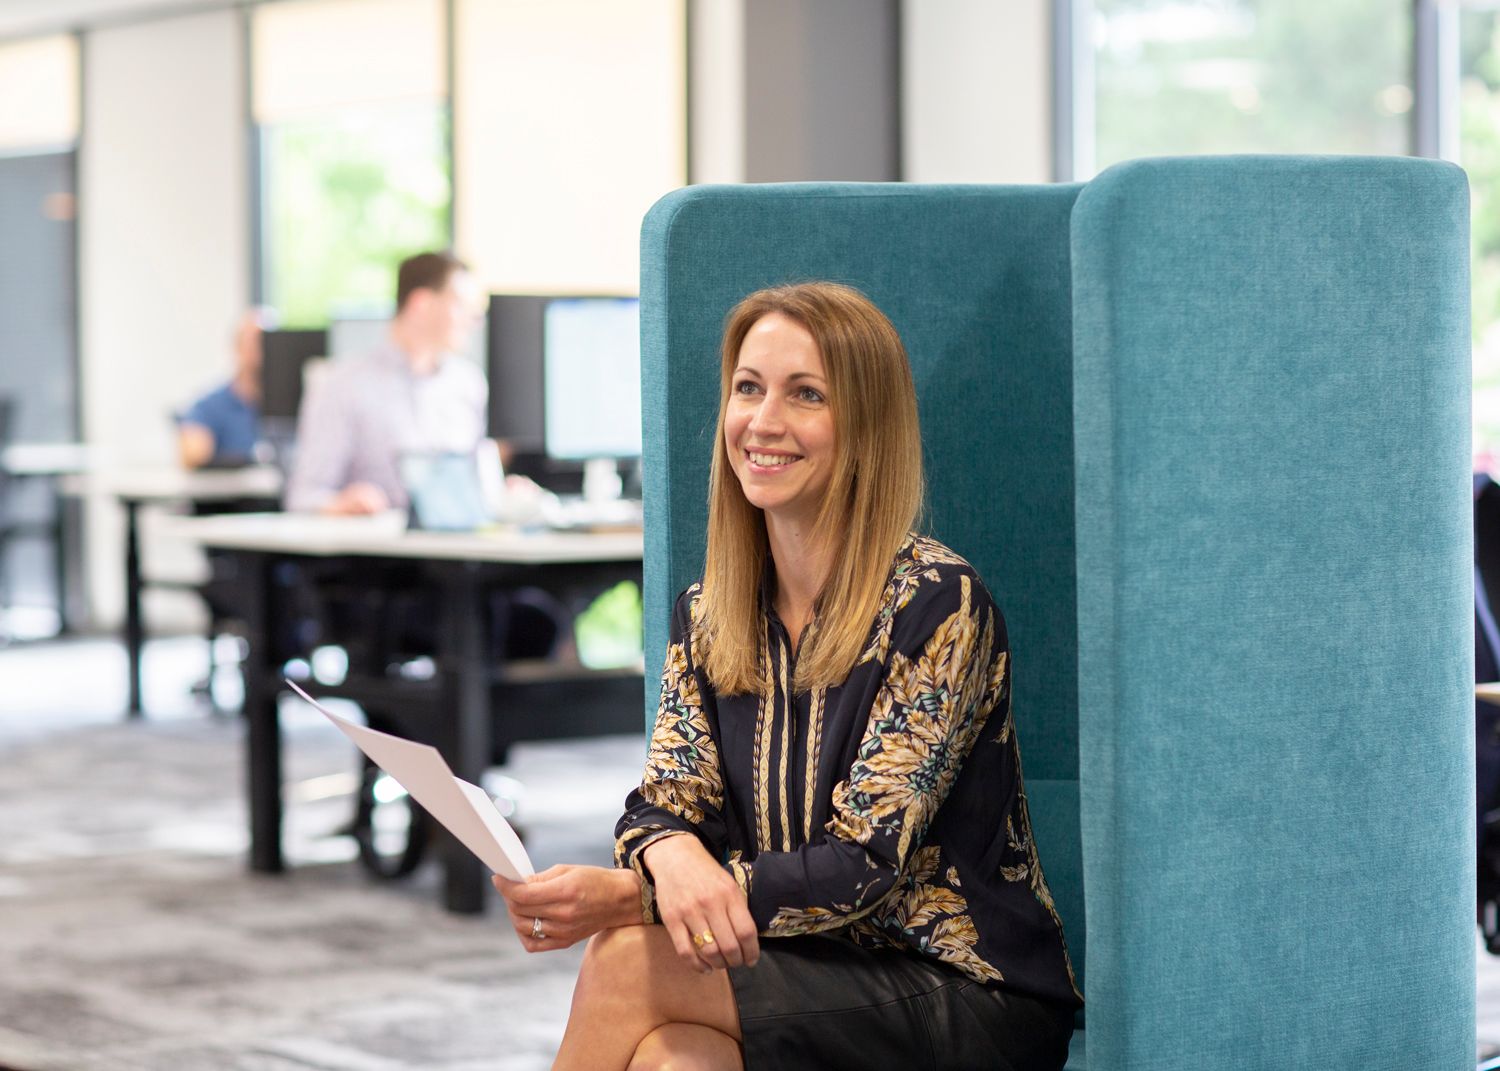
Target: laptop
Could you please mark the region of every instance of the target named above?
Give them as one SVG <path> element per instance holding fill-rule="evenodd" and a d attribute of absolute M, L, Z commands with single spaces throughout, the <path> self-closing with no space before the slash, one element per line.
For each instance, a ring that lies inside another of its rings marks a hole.
<path fill-rule="evenodd" d="M 492 518 L 476 456 L 471 453 L 404 453 L 399 460 L 400 477 L 409 497 L 412 528 L 431 531 L 472 531 L 490 523 Z"/>

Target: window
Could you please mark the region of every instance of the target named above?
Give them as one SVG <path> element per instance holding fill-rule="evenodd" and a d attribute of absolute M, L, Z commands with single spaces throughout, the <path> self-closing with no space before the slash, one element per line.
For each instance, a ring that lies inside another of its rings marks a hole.
<path fill-rule="evenodd" d="M 1477 454 L 1500 454 L 1500 124 L 1500 11 L 1476 7 L 1462 10 L 1459 24 L 1460 70 L 1459 116 L 1460 120 L 1459 161 L 1468 173 L 1471 193 L 1471 268 L 1474 375 L 1474 444 Z"/>
<path fill-rule="evenodd" d="M 394 296 L 394 266 L 408 254 L 451 244 L 451 197 L 444 10 L 440 0 L 299 0 L 259 6 L 251 11 L 253 105 L 261 155 L 261 293 L 289 327 L 322 326 L 335 317 L 388 313 Z"/>
<path fill-rule="evenodd" d="M 1405 154 L 1411 151 L 1413 18 L 1409 0 L 1093 0 L 1092 20 L 1095 127 L 1094 158 L 1098 168 L 1140 156 L 1212 153 L 1320 153 Z"/>

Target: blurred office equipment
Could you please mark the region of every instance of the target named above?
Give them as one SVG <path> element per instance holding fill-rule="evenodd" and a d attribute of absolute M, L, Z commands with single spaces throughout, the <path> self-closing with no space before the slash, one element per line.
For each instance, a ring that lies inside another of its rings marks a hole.
<path fill-rule="evenodd" d="M 328 330 L 328 346 L 326 355 L 333 359 L 358 356 L 371 352 L 385 340 L 389 330 L 389 316 L 336 316 L 331 319 Z"/>
<path fill-rule="evenodd" d="M 122 638 L 126 647 L 128 687 L 127 718 L 143 717 L 142 662 L 146 633 L 142 596 L 146 587 L 194 590 L 208 599 L 217 582 L 228 582 L 222 570 L 226 563 L 218 562 L 207 586 L 200 579 L 186 580 L 147 577 L 143 568 L 142 512 L 150 508 L 185 507 L 198 514 L 221 512 L 251 512 L 276 509 L 281 494 L 282 474 L 275 467 L 259 465 L 229 470 L 185 470 L 175 467 L 128 469 L 93 469 L 62 484 L 65 492 L 76 497 L 96 496 L 114 499 L 124 513 L 124 570 L 125 592 Z M 211 602 L 211 631 L 233 616 L 227 608 L 216 610 Z"/>
<path fill-rule="evenodd" d="M 606 459 L 625 471 L 625 491 L 638 493 L 637 464 L 640 452 L 639 303 L 637 298 L 590 295 L 491 295 L 489 330 L 490 435 L 508 443 L 515 453 L 508 470 L 531 477 L 556 492 L 581 493 L 586 462 Z"/>
<path fill-rule="evenodd" d="M 633 702 L 643 686 L 640 664 L 601 670 L 514 653 L 516 617 L 509 603 L 542 595 L 568 605 L 581 594 L 640 578 L 642 533 L 468 532 L 407 530 L 398 515 L 367 517 L 273 514 L 173 519 L 171 533 L 236 559 L 240 588 L 235 602 L 247 626 L 244 711 L 249 723 L 251 866 L 261 871 L 281 871 L 282 745 L 277 704 L 287 652 L 279 640 L 300 612 L 293 592 L 274 578 L 294 566 L 304 587 L 324 576 L 343 586 L 355 576 L 364 611 L 359 620 L 329 621 L 335 631 L 323 640 L 343 644 L 375 625 L 377 646 L 350 657 L 341 679 L 308 681 L 311 694 L 340 696 L 358 702 L 373 726 L 437 746 L 458 775 L 476 783 L 513 741 L 575 737 L 636 730 L 640 724 Z M 487 885 L 474 858 L 455 844 L 445 846 L 445 901 L 454 911 L 484 911 Z M 399 623 L 414 594 L 424 606 L 421 663 L 401 661 L 414 653 L 385 624 Z M 366 864 L 394 876 L 409 870 L 423 847 L 408 840 L 386 864 L 374 859 L 365 844 Z M 372 784 L 365 784 L 355 825 L 369 831 Z M 421 838 L 420 818 L 411 833 Z"/>
<path fill-rule="evenodd" d="M 265 331 L 263 337 L 261 422 L 263 436 L 273 449 L 276 462 L 285 472 L 295 443 L 296 420 L 303 395 L 308 361 L 330 355 L 330 331 L 303 329 Z"/>
<path fill-rule="evenodd" d="M 488 324 L 486 335 L 489 402 L 490 435 L 509 444 L 518 456 L 536 456 L 543 448 L 543 324 L 545 308 L 550 299 L 544 296 L 495 294 L 490 297 Z"/>
<path fill-rule="evenodd" d="M 640 401 L 640 323 L 638 298 L 555 298 L 546 305 L 543 318 L 544 445 L 548 456 L 561 460 L 626 459 L 639 456 L 641 448 Z"/>
<path fill-rule="evenodd" d="M 367 354 L 388 341 L 391 317 L 384 315 L 336 315 L 331 318 L 328 330 L 328 347 L 326 355 L 335 360 Z M 468 346 L 455 355 L 470 361 L 482 369 L 486 368 L 488 348 L 488 328 L 482 328 L 471 335 Z"/>

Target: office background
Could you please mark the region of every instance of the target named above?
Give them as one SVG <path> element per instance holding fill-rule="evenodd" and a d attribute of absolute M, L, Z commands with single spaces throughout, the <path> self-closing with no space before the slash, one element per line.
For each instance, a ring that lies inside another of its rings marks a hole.
<path fill-rule="evenodd" d="M 656 197 L 687 182 L 815 180 L 1030 182 L 1079 180 L 1130 156 L 1206 152 L 1333 152 L 1446 156 L 1468 168 L 1475 193 L 1474 295 L 1479 446 L 1495 436 L 1489 399 L 1500 379 L 1490 327 L 1500 306 L 1500 227 L 1490 190 L 1500 171 L 1492 114 L 1499 80 L 1493 3 L 1351 0 L 1318 4 L 1142 0 L 818 0 L 273 0 L 265 3 L 11 0 L 0 9 L 0 213 L 7 235 L 0 294 L 0 386 L 23 396 L 13 440 L 87 440 L 117 464 L 158 463 L 170 459 L 170 413 L 224 370 L 229 326 L 247 302 L 272 304 L 288 327 L 387 310 L 390 266 L 403 250 L 451 243 L 493 291 L 634 293 L 638 219 Z M 88 607 L 101 624 L 118 618 L 118 518 L 91 505 L 85 547 Z"/>
<path fill-rule="evenodd" d="M 1116 161 L 1152 154 L 1224 152 L 1413 154 L 1458 160 L 1472 186 L 1476 450 L 1500 440 L 1500 88 L 1500 5 L 1483 0 L 669 0 L 5 0 L 0 5 L 0 390 L 22 398 L 17 441 L 86 441 L 114 466 L 171 463 L 171 412 L 228 373 L 231 325 L 249 303 L 269 303 L 289 328 L 388 313 L 392 264 L 411 249 L 452 244 L 496 293 L 635 293 L 639 220 L 654 199 L 683 184 L 810 180 L 1039 183 L 1085 180 Z M 112 501 L 89 501 L 80 557 L 88 617 L 109 629 L 121 615 L 120 519 Z M 22 542 L 7 551 L 15 601 L 44 620 L 53 599 L 46 546 Z M 0 691 L 0 710 L 42 709 L 47 679 Z M 171 625 L 184 607 L 163 601 L 150 607 L 152 625 Z M 567 812 L 562 793 L 533 801 L 535 815 Z M 42 663 L 53 678 L 73 671 L 66 657 Z M 607 758 L 635 760 L 635 741 Z M 101 789 L 88 801 L 103 810 L 113 802 Z M 548 981 L 564 999 L 567 971 Z"/>

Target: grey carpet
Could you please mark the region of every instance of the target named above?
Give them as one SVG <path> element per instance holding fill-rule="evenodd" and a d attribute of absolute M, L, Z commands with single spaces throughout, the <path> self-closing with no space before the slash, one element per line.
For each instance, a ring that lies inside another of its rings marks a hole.
<path fill-rule="evenodd" d="M 482 918 L 451 917 L 438 906 L 438 870 L 429 864 L 403 884 L 375 884 L 351 861 L 352 843 L 332 833 L 349 818 L 348 776 L 355 759 L 347 742 L 313 713 L 287 706 L 287 851 L 292 868 L 284 877 L 253 875 L 246 869 L 241 727 L 236 719 L 179 716 L 127 725 L 111 718 L 65 718 L 49 732 L 45 716 L 0 710 L 0 1065 L 27 1071 L 221 1071 L 225 1069 L 380 1071 L 414 1068 L 521 1071 L 548 1067 L 561 1033 L 581 949 L 540 956 L 525 955 L 497 909 Z M 535 863 L 608 861 L 610 830 L 624 794 L 638 774 L 644 744 L 632 737 L 515 748 L 508 772 L 525 782 L 520 814 Z M 0 696 L 28 663 L 12 651 L 0 653 Z"/>

